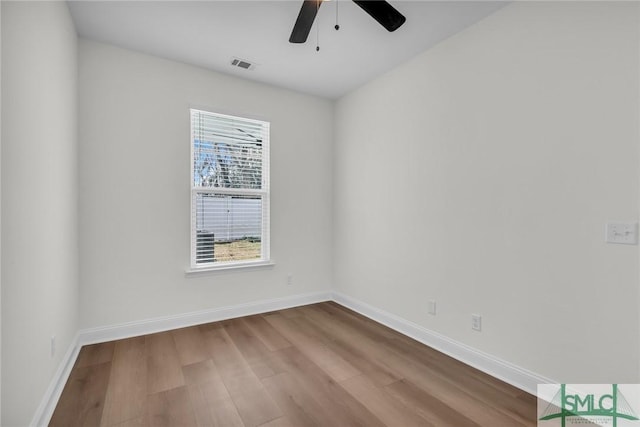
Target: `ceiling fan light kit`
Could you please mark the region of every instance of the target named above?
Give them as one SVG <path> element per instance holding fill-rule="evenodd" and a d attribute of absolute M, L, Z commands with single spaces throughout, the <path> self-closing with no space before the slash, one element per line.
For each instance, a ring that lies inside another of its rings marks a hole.
<path fill-rule="evenodd" d="M 404 16 L 386 1 L 382 0 L 365 1 L 359 0 L 351 0 L 356 4 L 387 30 L 387 31 L 392 32 L 402 26 L 406 20 Z M 307 39 L 323 0 L 304 0 L 289 39 L 289 43 L 305 43 Z M 336 22 L 335 29 L 339 30 L 339 26 Z"/>

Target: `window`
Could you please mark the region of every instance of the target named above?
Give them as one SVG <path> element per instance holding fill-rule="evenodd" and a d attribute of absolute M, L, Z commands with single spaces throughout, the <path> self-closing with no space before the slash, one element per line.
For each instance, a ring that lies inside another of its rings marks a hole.
<path fill-rule="evenodd" d="M 218 114 L 191 109 L 191 145 L 192 149 L 191 176 L 191 269 L 201 269 L 257 263 L 269 261 L 269 123 L 255 120 Z"/>

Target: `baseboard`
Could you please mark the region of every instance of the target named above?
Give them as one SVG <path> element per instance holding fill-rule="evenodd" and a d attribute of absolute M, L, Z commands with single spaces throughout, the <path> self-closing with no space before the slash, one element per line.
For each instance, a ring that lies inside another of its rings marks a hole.
<path fill-rule="evenodd" d="M 104 327 L 80 330 L 73 340 L 51 382 L 31 422 L 30 426 L 44 426 L 48 424 L 82 346 L 97 343 L 143 335 L 196 325 L 316 303 L 331 300 L 448 355 L 525 391 L 535 395 L 537 383 L 558 383 L 444 336 L 402 318 L 338 292 L 326 291 L 271 299 L 171 316 L 162 317 Z"/>
<path fill-rule="evenodd" d="M 80 330 L 69 347 L 40 403 L 30 425 L 36 427 L 48 425 L 82 346 L 97 343 L 143 335 L 179 328 L 278 310 L 331 300 L 331 292 L 316 292 L 253 302 L 231 306 L 139 321 L 126 323 L 104 327 Z"/>
<path fill-rule="evenodd" d="M 67 382 L 78 355 L 80 348 L 78 344 L 78 334 L 76 334 L 62 360 L 40 403 L 30 424 L 33 427 L 48 426 L 58 401 Z"/>
<path fill-rule="evenodd" d="M 534 373 L 510 363 L 451 339 L 400 317 L 338 292 L 332 292 L 332 300 L 377 322 L 397 331 L 458 360 L 503 381 L 531 394 L 536 395 L 537 384 L 557 383 L 557 382 Z"/>
<path fill-rule="evenodd" d="M 80 330 L 79 335 L 79 345 L 85 345 L 138 336 L 196 325 L 283 309 L 325 301 L 331 300 L 331 292 L 316 292 L 311 293 L 264 300 L 224 307 L 211 309 L 170 316 L 155 318 L 103 327 Z"/>

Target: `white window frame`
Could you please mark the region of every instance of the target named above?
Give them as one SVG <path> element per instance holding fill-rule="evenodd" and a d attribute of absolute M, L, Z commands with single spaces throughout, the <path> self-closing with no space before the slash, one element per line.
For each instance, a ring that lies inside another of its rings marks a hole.
<path fill-rule="evenodd" d="M 270 136 L 270 123 L 262 120 L 257 120 L 244 117 L 227 115 L 199 109 L 191 108 L 189 112 L 190 126 L 190 189 L 191 206 L 190 243 L 190 267 L 186 273 L 193 273 L 240 268 L 248 268 L 273 265 L 270 256 L 270 148 L 269 142 Z M 260 124 L 266 130 L 262 136 L 262 155 L 261 176 L 262 180 L 260 189 L 212 187 L 196 186 L 194 182 L 194 139 L 195 131 L 193 121 L 194 112 L 227 119 L 236 119 L 240 121 Z M 261 255 L 259 259 L 202 263 L 196 263 L 197 241 L 197 233 L 196 202 L 198 194 L 211 194 L 236 196 L 260 196 L 262 201 L 261 222 Z"/>

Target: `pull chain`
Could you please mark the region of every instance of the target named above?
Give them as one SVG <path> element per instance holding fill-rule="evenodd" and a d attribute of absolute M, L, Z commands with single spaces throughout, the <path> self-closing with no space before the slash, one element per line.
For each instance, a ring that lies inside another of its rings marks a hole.
<path fill-rule="evenodd" d="M 316 19 L 316 50 L 318 53 L 320 49 L 319 44 L 319 24 Z M 316 14 L 318 13 L 321 0 L 317 0 L 316 3 L 317 11 L 316 9 Z"/>
<path fill-rule="evenodd" d="M 336 7 L 336 23 L 334 27 L 337 32 L 340 28 L 338 20 L 339 16 L 338 9 L 339 11 L 338 3 L 339 5 L 339 0 L 337 0 L 335 1 Z"/>

